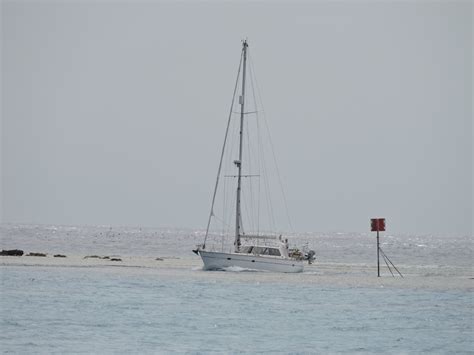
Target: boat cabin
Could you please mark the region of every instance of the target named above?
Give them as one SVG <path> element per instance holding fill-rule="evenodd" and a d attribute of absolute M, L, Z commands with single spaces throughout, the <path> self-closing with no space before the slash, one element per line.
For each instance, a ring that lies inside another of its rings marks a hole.
<path fill-rule="evenodd" d="M 262 246 L 244 246 L 240 248 L 240 253 L 249 254 L 260 255 L 281 256 L 281 252 L 280 252 L 279 248 L 274 247 Z"/>

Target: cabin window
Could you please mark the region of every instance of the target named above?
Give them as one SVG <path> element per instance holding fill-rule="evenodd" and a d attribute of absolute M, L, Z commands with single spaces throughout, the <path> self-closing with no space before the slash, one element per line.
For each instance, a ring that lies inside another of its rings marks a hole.
<path fill-rule="evenodd" d="M 279 250 L 275 248 L 269 248 L 268 251 L 269 251 L 269 255 L 276 256 L 281 256 L 281 255 Z"/>
<path fill-rule="evenodd" d="M 262 255 L 281 256 L 280 251 L 276 248 L 262 247 L 258 247 L 254 246 L 252 250 L 254 254 L 261 255 Z"/>

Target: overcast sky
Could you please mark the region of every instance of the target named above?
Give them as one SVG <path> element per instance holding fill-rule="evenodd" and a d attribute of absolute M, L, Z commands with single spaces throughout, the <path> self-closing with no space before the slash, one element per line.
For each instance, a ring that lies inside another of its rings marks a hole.
<path fill-rule="evenodd" d="M 1 27 L 2 121 L 1 139 L 2 221 L 14 223 L 117 225 L 205 228 L 217 165 L 241 50 L 241 39 L 247 37 L 272 134 L 293 225 L 295 231 L 368 231 L 370 217 L 386 216 L 388 230 L 394 233 L 472 234 L 473 209 L 472 44 L 473 2 L 375 2 L 281 2 L 274 6 L 267 2 L 170 2 L 2 1 Z"/>

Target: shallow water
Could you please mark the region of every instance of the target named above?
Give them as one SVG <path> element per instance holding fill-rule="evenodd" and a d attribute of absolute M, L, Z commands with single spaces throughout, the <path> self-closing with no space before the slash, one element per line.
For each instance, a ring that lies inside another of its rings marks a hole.
<path fill-rule="evenodd" d="M 210 281 L 194 280 L 174 280 L 138 271 L 122 273 L 105 268 L 69 268 L 21 267 L 11 266 L 2 268 L 2 330 L 1 341 L 3 349 L 17 353 L 34 352 L 113 352 L 148 353 L 160 351 L 209 352 L 353 352 L 467 352 L 472 350 L 472 294 L 460 291 L 420 291 L 374 288 L 321 287 L 317 285 L 294 285 L 275 283 L 234 281 L 231 273 L 227 280 Z"/>
<path fill-rule="evenodd" d="M 200 269 L 200 260 L 179 245 L 190 247 L 199 242 L 200 234 L 189 231 L 122 229 L 111 230 L 107 227 L 56 227 L 3 225 L 0 248 L 18 248 L 30 251 L 73 254 L 79 256 L 65 258 L 5 257 L 1 259 L 1 286 L 0 309 L 1 320 L 0 347 L 4 353 L 156 353 L 164 352 L 218 353 L 257 352 L 280 353 L 421 353 L 473 353 L 473 326 L 472 265 L 467 251 L 460 249 L 452 256 L 456 240 L 431 237 L 412 237 L 394 236 L 385 249 L 406 277 L 393 279 L 384 268 L 384 278 L 375 278 L 370 236 L 358 235 L 312 236 L 305 235 L 295 236 L 302 241 L 309 238 L 320 248 L 326 245 L 326 250 L 318 250 L 319 260 L 304 273 L 296 275 L 235 271 L 231 272 L 207 272 Z M 122 263 L 82 258 L 92 254 L 109 255 L 116 254 L 124 258 Z M 340 247 L 342 240 L 346 243 L 355 237 L 361 238 L 350 248 Z M 419 243 L 427 246 L 407 249 L 407 253 L 401 254 L 405 244 Z M 155 256 L 165 256 L 165 261 L 156 261 Z"/>

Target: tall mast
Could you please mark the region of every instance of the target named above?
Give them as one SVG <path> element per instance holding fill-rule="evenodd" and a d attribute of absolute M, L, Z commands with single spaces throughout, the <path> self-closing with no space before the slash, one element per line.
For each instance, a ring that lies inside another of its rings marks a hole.
<path fill-rule="evenodd" d="M 244 40 L 242 49 L 243 53 L 243 60 L 242 83 L 242 93 L 239 102 L 241 106 L 240 124 L 239 143 L 239 159 L 234 162 L 238 169 L 238 183 L 237 187 L 236 208 L 236 222 L 235 241 L 234 243 L 236 253 L 239 251 L 241 243 L 240 239 L 241 223 L 241 183 L 242 161 L 242 153 L 243 131 L 244 114 L 245 94 L 246 65 L 247 55 L 247 49 L 248 45 L 246 40 Z"/>

